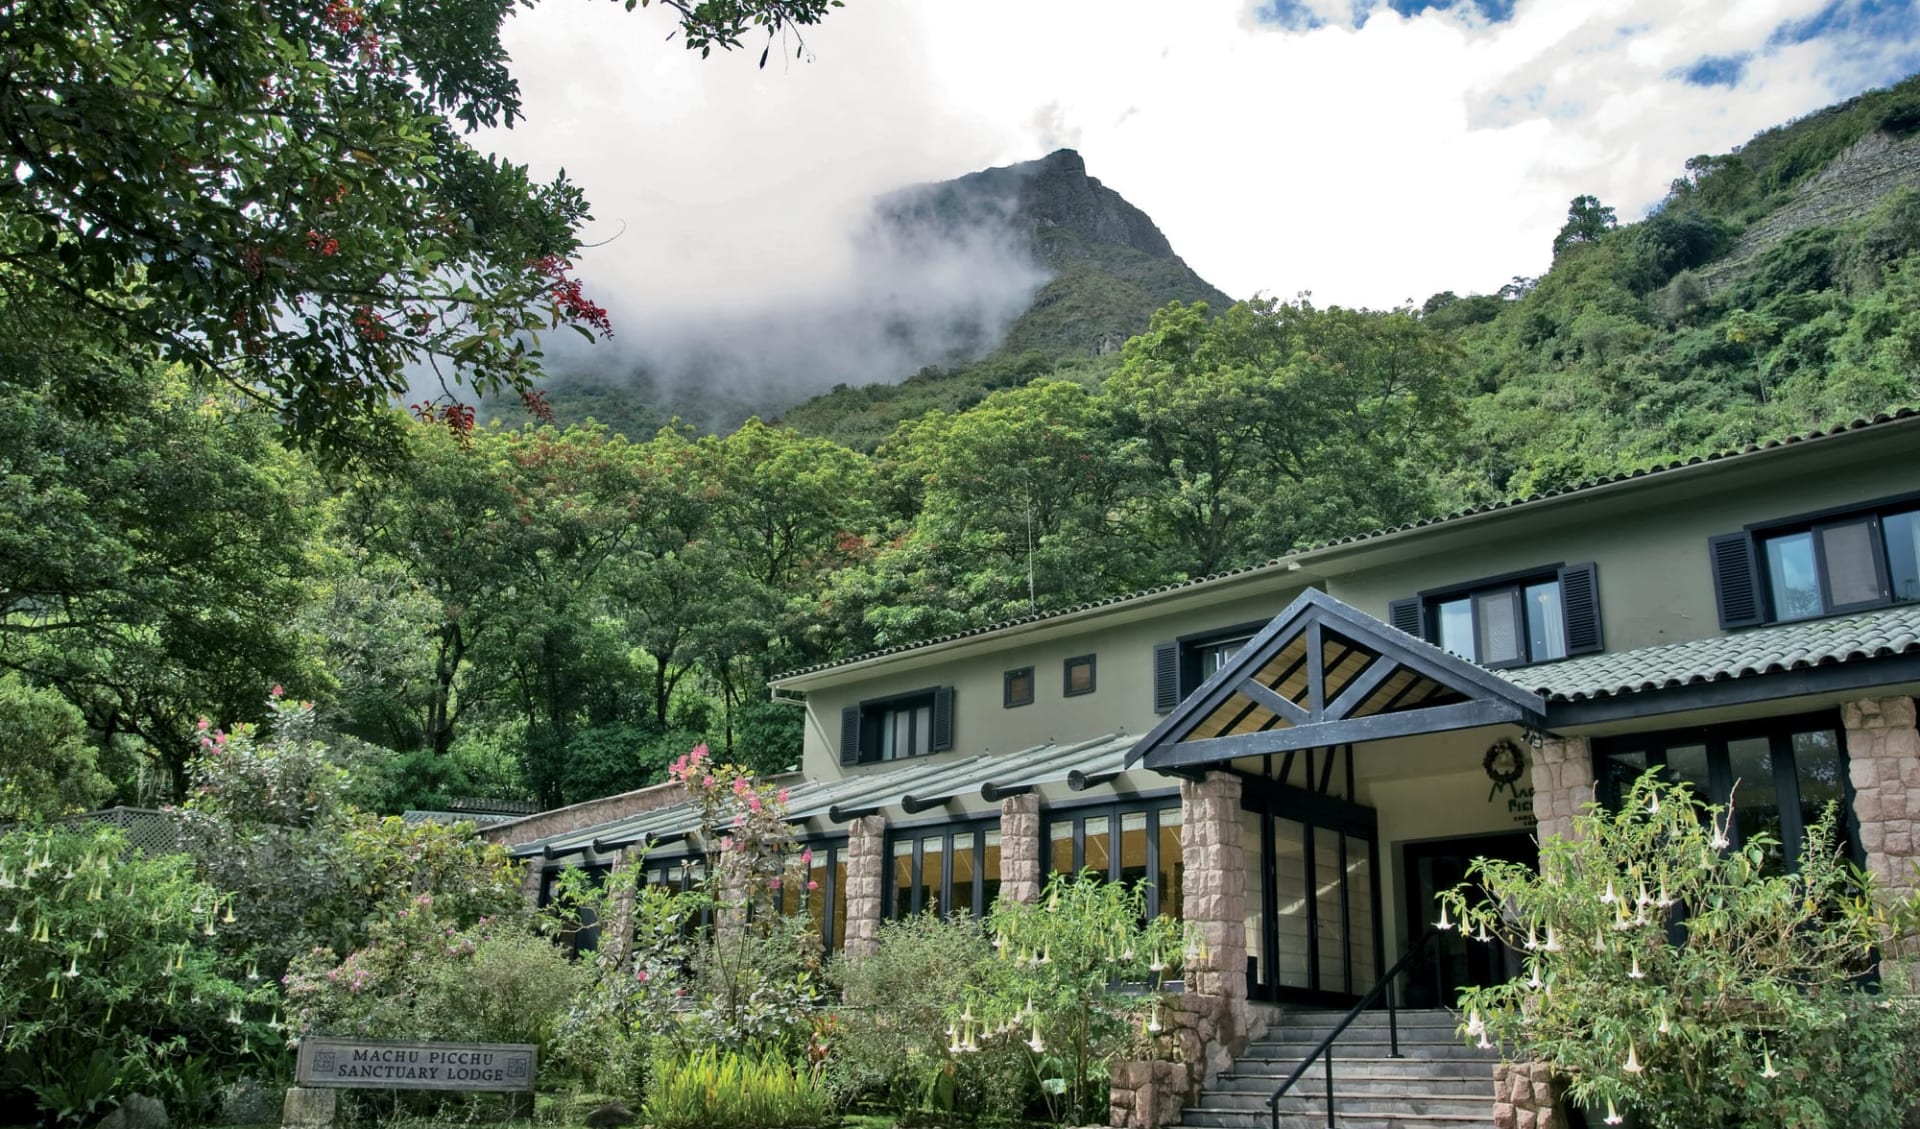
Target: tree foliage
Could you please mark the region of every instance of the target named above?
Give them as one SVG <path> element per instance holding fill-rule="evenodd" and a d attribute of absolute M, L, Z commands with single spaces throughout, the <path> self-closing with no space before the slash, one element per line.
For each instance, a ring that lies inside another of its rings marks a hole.
<path fill-rule="evenodd" d="M 1443 896 L 1442 925 L 1484 942 L 1495 939 L 1525 956 L 1527 979 L 1463 993 L 1469 1034 L 1551 1063 L 1571 1080 L 1570 1096 L 1593 1109 L 1605 1104 L 1610 1124 L 1625 1110 L 1658 1127 L 1775 1125 L 1838 1126 L 1899 1124 L 1913 1092 L 1908 1046 L 1917 1019 L 1906 1002 L 1891 1002 L 1859 985 L 1889 933 L 1869 882 L 1846 861 L 1833 808 L 1810 830 L 1797 873 L 1782 873 L 1770 861 L 1773 839 L 1757 829 L 1731 849 L 1732 811 L 1699 805 L 1689 787 L 1648 774 L 1639 780 L 1614 814 L 1596 808 L 1577 818 L 1573 838 L 1543 842 L 1539 869 L 1496 860 L 1477 860 L 1468 885 Z"/>

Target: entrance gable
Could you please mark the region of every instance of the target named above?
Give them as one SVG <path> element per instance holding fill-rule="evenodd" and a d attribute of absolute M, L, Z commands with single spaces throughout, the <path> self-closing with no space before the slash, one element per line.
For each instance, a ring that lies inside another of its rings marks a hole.
<path fill-rule="evenodd" d="M 1133 747 L 1127 759 L 1158 770 L 1227 762 L 1241 757 L 1504 723 L 1541 726 L 1546 705 L 1539 695 L 1398 630 L 1316 589 L 1303 593 Z"/>

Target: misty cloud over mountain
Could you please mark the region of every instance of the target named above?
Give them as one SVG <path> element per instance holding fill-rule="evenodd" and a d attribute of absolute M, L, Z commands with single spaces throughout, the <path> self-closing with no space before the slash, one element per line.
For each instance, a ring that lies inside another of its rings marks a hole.
<path fill-rule="evenodd" d="M 657 426 L 673 415 L 704 429 L 728 429 L 750 414 L 772 415 L 835 387 L 898 382 L 930 366 L 950 368 L 1006 348 L 1058 356 L 1108 352 L 1145 325 L 1151 311 L 1174 297 L 1222 302 L 1225 298 L 1188 269 L 1150 218 L 1088 174 L 1079 153 L 1062 149 L 1043 159 L 894 191 L 866 203 L 840 231 L 795 231 L 792 237 L 818 249 L 819 268 L 797 283 L 776 277 L 736 295 L 694 291 L 631 306 L 611 296 L 617 338 L 591 346 L 554 339 L 549 368 L 554 402 L 566 420 L 595 416 L 633 431 Z M 1102 296 L 1092 312 L 1074 297 L 1090 287 Z M 791 246 L 774 257 L 791 273 Z"/>

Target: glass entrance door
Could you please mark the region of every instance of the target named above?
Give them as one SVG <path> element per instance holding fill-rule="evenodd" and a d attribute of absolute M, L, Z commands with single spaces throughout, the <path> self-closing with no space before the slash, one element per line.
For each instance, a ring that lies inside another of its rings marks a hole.
<path fill-rule="evenodd" d="M 1416 942 L 1439 919 L 1438 895 L 1466 881 L 1468 867 L 1474 858 L 1489 857 L 1537 866 L 1537 846 L 1526 832 L 1409 844 L 1403 849 L 1404 871 L 1407 877 L 1408 939 Z M 1440 933 L 1437 960 L 1429 956 L 1409 972 L 1403 982 L 1404 1006 L 1420 1008 L 1452 1007 L 1461 988 L 1506 982 L 1516 974 L 1519 965 L 1512 953 L 1500 945 L 1470 941 L 1457 929 Z"/>
<path fill-rule="evenodd" d="M 1380 895 L 1376 812 L 1352 800 L 1351 749 L 1342 748 L 1290 754 L 1266 776 L 1243 777 L 1243 806 L 1259 816 L 1260 905 L 1258 945 L 1250 945 L 1252 993 L 1260 999 L 1326 1005 L 1350 1004 L 1372 988 L 1381 970 Z"/>

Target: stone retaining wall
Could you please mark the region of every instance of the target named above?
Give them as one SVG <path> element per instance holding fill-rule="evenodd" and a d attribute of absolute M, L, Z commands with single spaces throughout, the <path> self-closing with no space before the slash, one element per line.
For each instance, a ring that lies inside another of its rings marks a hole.
<path fill-rule="evenodd" d="M 1550 1065 L 1543 1062 L 1502 1062 L 1493 1066 L 1494 1094 L 1493 1118 L 1495 1129 L 1566 1129 L 1569 1123 L 1562 1102 L 1563 1087 L 1554 1077 Z"/>

